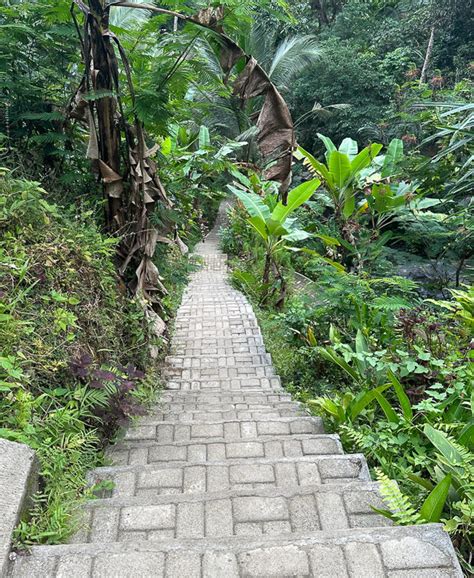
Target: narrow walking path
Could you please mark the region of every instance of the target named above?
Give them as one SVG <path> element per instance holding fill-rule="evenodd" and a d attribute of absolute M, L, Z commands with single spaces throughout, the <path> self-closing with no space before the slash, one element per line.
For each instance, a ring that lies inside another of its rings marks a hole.
<path fill-rule="evenodd" d="M 193 275 L 177 316 L 171 356 L 167 360 L 167 388 L 154 412 L 129 428 L 124 439 L 109 452 L 115 466 L 100 468 L 90 474 L 93 480 L 113 480 L 114 486 L 109 495 L 86 504 L 84 529 L 76 535 L 72 545 L 34 547 L 31 556 L 19 556 L 11 567 L 11 577 L 176 577 L 297 576 L 387 578 L 451 578 L 462 576 L 449 538 L 438 525 L 391 527 L 370 506 L 381 507 L 376 484 L 371 481 L 363 455 L 344 455 L 337 436 L 324 434 L 321 419 L 309 416 L 302 405 L 293 401 L 282 388 L 265 348 L 253 310 L 244 296 L 230 286 L 227 277 L 226 256 L 219 251 L 217 235 L 220 219 L 214 229 L 197 249 L 204 266 Z"/>

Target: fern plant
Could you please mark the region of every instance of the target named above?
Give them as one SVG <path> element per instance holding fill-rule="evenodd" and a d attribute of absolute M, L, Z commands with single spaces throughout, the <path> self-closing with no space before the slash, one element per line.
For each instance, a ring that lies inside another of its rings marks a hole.
<path fill-rule="evenodd" d="M 403 525 L 419 524 L 429 522 L 433 523 L 440 521 L 448 495 L 452 479 L 451 473 L 444 476 L 433 488 L 428 495 L 419 509 L 417 510 L 410 498 L 401 492 L 396 481 L 392 480 L 381 470 L 377 468 L 376 471 L 377 478 L 380 484 L 380 491 L 382 496 L 389 507 L 389 510 L 373 508 L 380 514 L 391 519 L 398 524 Z"/>
<path fill-rule="evenodd" d="M 376 467 L 376 476 L 380 486 L 380 492 L 389 509 L 385 510 L 373 508 L 375 511 L 401 525 L 406 525 L 417 524 L 421 522 L 421 518 L 419 514 L 416 510 L 410 498 L 402 493 L 396 481 L 390 478 L 380 469 Z"/>

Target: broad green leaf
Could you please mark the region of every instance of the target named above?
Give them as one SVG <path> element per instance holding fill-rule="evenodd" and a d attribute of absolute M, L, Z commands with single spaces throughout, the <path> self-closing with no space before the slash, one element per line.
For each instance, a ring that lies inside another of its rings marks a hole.
<path fill-rule="evenodd" d="M 266 222 L 266 227 L 268 231 L 269 234 L 275 237 L 280 237 L 289 233 L 288 229 L 283 226 L 280 222 L 271 218 Z"/>
<path fill-rule="evenodd" d="M 408 472 L 406 473 L 407 477 L 414 482 L 423 487 L 427 490 L 430 491 L 432 490 L 434 486 L 432 482 L 415 474 Z"/>
<path fill-rule="evenodd" d="M 356 352 L 360 354 L 367 353 L 369 350 L 367 342 L 365 338 L 360 329 L 357 330 L 356 338 L 355 342 Z M 360 370 L 361 371 L 365 372 L 367 367 L 365 360 L 357 359 L 357 364 Z"/>
<path fill-rule="evenodd" d="M 472 421 L 466 425 L 461 432 L 458 439 L 458 443 L 466 447 L 472 451 L 474 450 L 474 422 Z"/>
<path fill-rule="evenodd" d="M 313 237 L 315 237 L 320 239 L 326 244 L 324 245 L 335 246 L 340 246 L 341 244 L 339 240 L 337 238 L 322 234 L 313 233 Z"/>
<path fill-rule="evenodd" d="M 344 195 L 345 199 L 343 207 L 343 213 L 344 217 L 348 218 L 354 213 L 356 206 L 355 194 L 353 190 L 350 189 L 346 191 Z"/>
<path fill-rule="evenodd" d="M 227 185 L 230 190 L 238 197 L 251 217 L 260 217 L 265 223 L 270 217 L 270 209 L 257 194 L 243 191 L 231 185 Z"/>
<path fill-rule="evenodd" d="M 171 139 L 168 135 L 162 142 L 160 147 L 160 151 L 163 155 L 168 156 L 172 151 L 172 141 Z"/>
<path fill-rule="evenodd" d="M 249 189 L 253 188 L 252 187 L 252 184 L 249 178 L 238 170 L 232 163 L 227 170 L 229 171 L 232 176 L 236 179 L 245 187 Z"/>
<path fill-rule="evenodd" d="M 287 205 L 283 205 L 280 201 L 272 212 L 272 218 L 277 221 L 284 223 L 285 219 L 300 206 L 308 200 L 320 185 L 321 183 L 319 179 L 313 179 L 301 184 L 288 193 L 287 201 Z"/>
<path fill-rule="evenodd" d="M 386 152 L 382 168 L 381 174 L 382 178 L 386 178 L 395 174 L 397 166 L 403 157 L 403 140 L 395 138 L 390 143 Z"/>
<path fill-rule="evenodd" d="M 324 179 L 329 187 L 333 186 L 333 182 L 332 177 L 326 165 L 317 160 L 315 157 L 301 147 L 298 148 L 299 157 L 304 159 L 303 164 L 310 168 L 311 172 L 315 173 Z"/>
<path fill-rule="evenodd" d="M 321 356 L 333 363 L 337 365 L 347 373 L 354 381 L 358 382 L 360 381 L 360 377 L 356 371 L 345 361 L 343 357 L 337 354 L 333 349 L 329 348 L 324 348 L 318 347 L 317 349 Z"/>
<path fill-rule="evenodd" d="M 294 230 L 287 234 L 283 235 L 283 239 L 290 241 L 301 241 L 311 237 L 311 233 L 310 233 L 306 231 L 297 229 L 298 230 Z"/>
<path fill-rule="evenodd" d="M 351 408 L 351 419 L 355 420 L 358 416 L 376 397 L 376 393 L 381 393 L 393 385 L 391 384 L 384 384 L 366 392 L 361 392 L 356 398 Z"/>
<path fill-rule="evenodd" d="M 424 433 L 436 448 L 446 459 L 450 464 L 457 465 L 461 465 L 463 461 L 463 457 L 462 455 L 449 439 L 445 433 L 432 427 L 432 426 L 426 423 L 423 429 Z"/>
<path fill-rule="evenodd" d="M 359 353 L 366 353 L 370 350 L 369 349 L 367 341 L 365 337 L 360 329 L 358 329 L 357 332 L 355 342 L 356 352 Z"/>
<path fill-rule="evenodd" d="M 329 258 L 322 256 L 321 259 L 328 264 L 334 268 L 337 272 L 342 273 L 346 273 L 346 270 L 344 266 L 336 261 L 333 260 Z"/>
<path fill-rule="evenodd" d="M 340 421 L 344 421 L 344 414 L 342 408 L 332 400 L 329 398 L 323 397 L 325 398 L 319 398 L 316 400 L 311 400 L 307 403 L 312 403 L 317 405 L 323 410 L 339 419 Z"/>
<path fill-rule="evenodd" d="M 388 376 L 391 381 L 393 385 L 398 399 L 401 407 L 404 418 L 408 421 L 413 421 L 413 412 L 411 404 L 409 399 L 405 392 L 404 388 L 395 375 L 390 369 L 388 372 Z"/>
<path fill-rule="evenodd" d="M 210 138 L 209 131 L 207 127 L 203 125 L 200 126 L 199 135 L 199 149 L 205 149 L 209 147 L 210 147 Z"/>
<path fill-rule="evenodd" d="M 307 337 L 308 341 L 313 347 L 317 346 L 317 342 L 313 329 L 310 327 L 308 327 L 307 330 Z"/>
<path fill-rule="evenodd" d="M 331 176 L 332 175 L 335 186 L 339 188 L 343 188 L 350 174 L 351 170 L 351 164 L 348 156 L 336 150 L 330 153 L 328 159 L 328 165 Z"/>
<path fill-rule="evenodd" d="M 383 145 L 375 143 L 366 147 L 360 152 L 357 155 L 351 162 L 351 171 L 353 178 L 363 169 L 370 165 L 372 161 L 378 153 L 382 149 Z"/>
<path fill-rule="evenodd" d="M 354 140 L 350 138 L 345 138 L 341 143 L 338 150 L 343 153 L 345 154 L 351 159 L 357 155 L 358 153 L 358 143 Z"/>
<path fill-rule="evenodd" d="M 451 474 L 447 474 L 434 488 L 430 493 L 422 505 L 419 512 L 420 516 L 427 522 L 431 523 L 435 523 L 439 522 L 447 499 L 452 478 Z"/>
<path fill-rule="evenodd" d="M 322 260 L 333 267 L 340 273 L 345 273 L 346 271 L 343 265 L 339 263 L 321 255 L 321 254 L 314 250 L 310 249 L 306 247 L 300 247 L 302 248 L 287 246 L 285 248 L 291 251 L 296 252 L 301 252 L 312 255 Z"/>
<path fill-rule="evenodd" d="M 267 229 L 265 223 L 262 218 L 258 216 L 254 216 L 249 218 L 248 221 L 250 224 L 265 241 L 267 241 L 268 237 Z"/>
<path fill-rule="evenodd" d="M 399 423 L 399 418 L 391 405 L 385 397 L 377 391 L 375 393 L 375 398 L 379 404 L 385 415 L 388 421 L 392 423 Z"/>
<path fill-rule="evenodd" d="M 327 153 L 326 154 L 326 158 L 328 158 L 328 154 L 332 152 L 337 150 L 337 148 L 333 142 L 330 138 L 320 133 L 317 133 L 318 138 L 323 142 L 326 148 Z"/>

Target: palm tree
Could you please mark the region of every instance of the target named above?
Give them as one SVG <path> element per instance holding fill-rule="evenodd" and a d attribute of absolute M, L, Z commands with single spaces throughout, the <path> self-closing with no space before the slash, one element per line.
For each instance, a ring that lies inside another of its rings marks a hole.
<path fill-rule="evenodd" d="M 302 73 L 305 68 L 321 56 L 321 50 L 318 46 L 316 37 L 312 35 L 301 35 L 288 37 L 281 39 L 276 30 L 269 31 L 264 24 L 255 24 L 246 38 L 239 39 L 242 47 L 246 53 L 254 57 L 266 72 L 272 81 L 282 93 L 289 90 L 292 82 Z"/>

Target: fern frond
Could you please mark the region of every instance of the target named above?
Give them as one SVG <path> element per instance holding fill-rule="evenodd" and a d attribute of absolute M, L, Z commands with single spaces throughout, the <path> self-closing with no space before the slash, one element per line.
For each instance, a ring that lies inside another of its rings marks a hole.
<path fill-rule="evenodd" d="M 401 525 L 409 525 L 422 523 L 422 519 L 413 506 L 409 498 L 401 492 L 396 481 L 391 479 L 378 468 L 374 471 L 376 471 L 377 480 L 380 485 L 380 492 L 384 501 L 392 513 L 394 520 Z"/>

